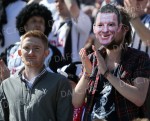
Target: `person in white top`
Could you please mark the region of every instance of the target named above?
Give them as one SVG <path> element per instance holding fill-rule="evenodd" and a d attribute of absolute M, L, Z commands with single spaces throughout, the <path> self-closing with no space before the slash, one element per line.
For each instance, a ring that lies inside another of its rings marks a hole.
<path fill-rule="evenodd" d="M 55 0 L 55 4 L 59 14 L 59 19 L 54 22 L 52 30 L 48 38 L 50 43 L 55 46 L 60 50 L 66 61 L 66 64 L 77 61 L 80 61 L 79 54 L 78 54 L 80 49 L 83 47 L 84 47 L 86 41 L 89 35 L 91 28 L 91 23 L 90 19 L 84 12 L 80 10 L 79 5 L 78 6 L 79 1 L 73 0 Z"/>
<path fill-rule="evenodd" d="M 150 57 L 150 15 L 148 9 L 149 11 L 149 5 L 148 1 L 150 0 L 136 0 L 132 1 L 128 0 L 124 0 L 124 5 L 125 7 L 128 12 L 128 13 L 131 17 L 131 18 L 130 22 L 133 28 L 133 42 L 131 43 L 131 47 L 132 47 L 139 50 L 143 51 L 149 54 Z"/>

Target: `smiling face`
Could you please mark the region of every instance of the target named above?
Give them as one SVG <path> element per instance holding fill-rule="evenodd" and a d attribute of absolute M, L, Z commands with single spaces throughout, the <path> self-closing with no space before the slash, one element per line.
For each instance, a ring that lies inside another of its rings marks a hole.
<path fill-rule="evenodd" d="M 120 24 L 119 26 L 117 15 L 114 13 L 98 13 L 95 24 L 93 27 L 95 35 L 97 39 L 100 43 L 101 45 L 106 46 L 106 47 L 112 43 L 115 43 L 112 41 L 115 41 L 117 35 L 120 30 Z"/>
<path fill-rule="evenodd" d="M 25 39 L 21 41 L 21 50 L 18 51 L 20 56 L 21 56 L 22 60 L 26 66 L 31 67 L 38 67 L 36 68 L 42 67 L 45 59 L 49 52 L 46 48 L 45 50 L 45 48 L 44 44 L 43 44 L 41 39 L 34 37 L 29 37 L 25 38 Z"/>

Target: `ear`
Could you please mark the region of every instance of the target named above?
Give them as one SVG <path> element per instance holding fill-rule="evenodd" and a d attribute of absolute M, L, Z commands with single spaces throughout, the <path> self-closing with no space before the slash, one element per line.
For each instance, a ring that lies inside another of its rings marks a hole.
<path fill-rule="evenodd" d="M 18 55 L 21 56 L 22 54 L 20 48 L 18 51 Z"/>
<path fill-rule="evenodd" d="M 96 32 L 95 25 L 93 25 L 93 32 L 95 35 Z"/>
<path fill-rule="evenodd" d="M 47 57 L 49 55 L 50 51 L 48 48 L 46 51 L 45 49 L 45 57 Z"/>
<path fill-rule="evenodd" d="M 123 26 L 123 28 L 125 32 L 129 31 L 129 27 L 127 26 Z"/>

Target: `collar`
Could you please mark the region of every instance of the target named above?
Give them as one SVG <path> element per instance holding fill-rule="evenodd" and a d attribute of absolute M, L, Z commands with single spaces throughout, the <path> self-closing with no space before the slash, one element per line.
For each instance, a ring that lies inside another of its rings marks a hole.
<path fill-rule="evenodd" d="M 43 68 L 39 73 L 40 74 L 38 74 L 30 80 L 26 79 L 23 73 L 25 69 L 25 67 L 24 67 L 20 70 L 18 74 L 21 80 L 26 81 L 32 81 L 38 79 L 36 78 L 40 78 L 44 73 L 45 75 L 46 70 L 47 72 L 45 65 Z"/>

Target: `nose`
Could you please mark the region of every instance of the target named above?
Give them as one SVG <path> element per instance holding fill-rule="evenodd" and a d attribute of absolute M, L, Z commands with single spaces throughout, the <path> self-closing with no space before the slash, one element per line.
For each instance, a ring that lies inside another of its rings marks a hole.
<path fill-rule="evenodd" d="M 102 29 L 102 32 L 108 32 L 108 26 L 106 25 L 104 25 Z"/>
<path fill-rule="evenodd" d="M 39 21 L 37 21 L 33 24 L 35 24 L 35 27 L 40 27 L 41 26 L 41 22 Z"/>
<path fill-rule="evenodd" d="M 33 49 L 30 49 L 28 54 L 31 54 L 29 55 L 33 54 Z"/>

